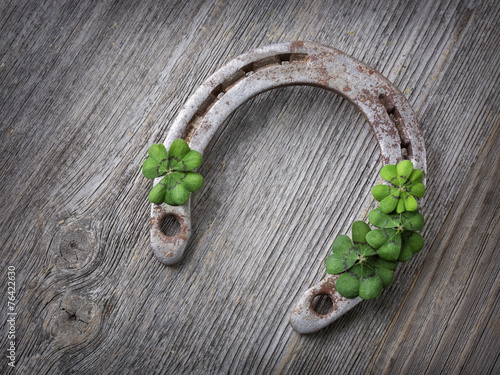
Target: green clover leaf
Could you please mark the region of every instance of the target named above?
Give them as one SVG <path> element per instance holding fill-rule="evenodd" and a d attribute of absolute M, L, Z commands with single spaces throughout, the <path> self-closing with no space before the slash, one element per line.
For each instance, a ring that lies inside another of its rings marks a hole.
<path fill-rule="evenodd" d="M 143 164 L 142 169 L 143 174 L 146 178 L 151 179 L 161 176 L 166 173 L 168 169 L 167 152 L 163 144 L 154 144 L 148 149 L 149 158 L 145 160 Z"/>
<path fill-rule="evenodd" d="M 419 233 L 410 231 L 404 231 L 402 234 L 402 246 L 398 261 L 402 262 L 406 262 L 410 259 L 423 248 L 424 244 L 424 239 Z"/>
<path fill-rule="evenodd" d="M 416 211 L 388 215 L 379 207 L 369 213 L 369 220 L 371 224 L 379 228 L 371 231 L 366 235 L 366 239 L 369 245 L 376 249 L 378 255 L 383 259 L 387 261 L 404 261 L 408 260 L 415 254 L 421 250 L 424 244 L 422 236 L 415 232 L 422 230 L 424 223 L 424 219 L 422 215 Z"/>
<path fill-rule="evenodd" d="M 394 271 L 399 263 L 395 262 L 390 262 L 383 259 L 379 257 L 370 257 L 366 264 L 372 268 L 376 274 L 381 280 L 384 288 L 388 287 L 392 283 L 394 276 Z"/>
<path fill-rule="evenodd" d="M 346 272 L 342 273 L 337 280 L 336 285 L 337 291 L 346 298 L 354 298 L 358 296 L 364 299 L 373 299 L 380 295 L 383 289 L 383 283 L 380 277 L 378 276 L 373 268 L 364 263 L 359 263 Z"/>
<path fill-rule="evenodd" d="M 420 198 L 425 194 L 425 188 L 422 182 L 423 175 L 421 170 L 417 169 L 413 169 L 413 165 L 411 161 L 407 160 L 403 160 L 396 165 L 386 165 L 381 169 L 380 176 L 392 185 L 376 185 L 372 190 L 372 194 L 376 200 L 380 202 L 380 207 L 384 213 L 392 213 L 395 209 L 397 213 L 401 213 L 405 211 L 416 211 L 418 207 L 415 197 Z"/>
<path fill-rule="evenodd" d="M 159 183 L 155 185 L 149 194 L 148 198 L 151 203 L 160 204 L 164 202 L 170 205 L 175 206 L 183 204 L 189 199 L 190 193 L 200 189 L 204 182 L 203 178 L 199 173 L 191 171 L 202 164 L 202 157 L 199 152 L 190 149 L 187 143 L 182 139 L 177 139 L 170 146 L 168 153 L 164 145 L 160 144 L 154 144 L 150 147 L 148 152 L 149 156 L 144 162 L 142 168 L 143 175 L 147 178 L 152 179 L 159 177 L 164 176 Z"/>

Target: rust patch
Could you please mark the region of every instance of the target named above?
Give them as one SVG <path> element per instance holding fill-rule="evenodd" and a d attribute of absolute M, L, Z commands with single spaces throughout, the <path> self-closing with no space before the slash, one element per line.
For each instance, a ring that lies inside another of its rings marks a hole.
<path fill-rule="evenodd" d="M 303 50 L 304 46 L 304 42 L 302 41 L 293 41 L 291 44 L 290 48 L 292 52 L 296 52 L 298 49 L 299 51 Z"/>

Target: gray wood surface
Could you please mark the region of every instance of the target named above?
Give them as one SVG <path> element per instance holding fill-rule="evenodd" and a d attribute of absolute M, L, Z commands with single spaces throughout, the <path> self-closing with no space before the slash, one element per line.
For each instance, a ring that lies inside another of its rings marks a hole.
<path fill-rule="evenodd" d="M 500 3 L 496 1 L 267 1 L 51 1 L 5 0 L 0 2 L 0 224 L 1 274 L 5 284 L 0 307 L 1 373 L 11 374 L 328 374 L 332 373 L 417 374 L 496 374 L 500 372 L 499 290 L 500 122 Z M 348 233 L 351 222 L 363 218 L 372 203 L 369 188 L 378 181 L 380 158 L 374 136 L 360 114 L 348 102 L 322 89 L 297 87 L 274 90 L 256 97 L 237 110 L 209 146 L 201 171 L 206 185 L 192 197 L 193 236 L 184 261 L 174 268 L 161 265 L 149 249 L 149 205 L 146 197 L 152 183 L 141 176 L 140 168 L 150 144 L 161 141 L 180 107 L 204 79 L 233 57 L 254 47 L 290 40 L 308 40 L 333 46 L 378 69 L 405 93 L 422 123 L 428 158 L 427 194 L 422 210 L 426 218 L 424 251 L 398 269 L 395 281 L 378 299 L 362 303 L 324 331 L 304 337 L 295 333 L 288 323 L 288 313 L 302 292 L 323 277 L 330 244 L 338 234 Z M 16 268 L 16 368 L 8 366 L 7 266 Z"/>

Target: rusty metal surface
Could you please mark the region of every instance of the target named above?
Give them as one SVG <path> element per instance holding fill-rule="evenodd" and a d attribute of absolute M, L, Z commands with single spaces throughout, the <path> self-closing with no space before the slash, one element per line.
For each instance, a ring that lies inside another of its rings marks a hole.
<path fill-rule="evenodd" d="M 396 87 L 378 72 L 348 55 L 333 48 L 313 43 L 299 41 L 266 46 L 243 54 L 229 62 L 210 77 L 197 89 L 184 105 L 170 128 L 164 143 L 167 148 L 175 139 L 184 138 L 192 148 L 203 154 L 210 140 L 229 115 L 246 101 L 260 93 L 279 87 L 294 85 L 306 85 L 319 87 L 335 92 L 354 104 L 363 115 L 372 128 L 379 145 L 383 164 L 395 164 L 405 158 L 411 160 L 415 167 L 426 173 L 426 155 L 424 141 L 415 115 L 406 99 Z M 177 263 L 181 260 L 191 232 L 189 201 L 182 206 L 174 207 L 164 204 L 151 206 L 151 243 L 154 253 L 162 263 L 170 265 Z M 309 289 L 293 310 L 290 321 L 295 330 L 301 333 L 314 332 L 329 324 L 358 303 L 360 299 L 346 300 L 337 296 L 332 277 L 328 276 L 325 280 Z M 332 313 L 321 317 L 312 310 L 311 302 L 317 291 L 330 296 L 334 302 Z M 181 225 L 180 233 L 172 237 L 165 236 L 161 230 L 162 220 L 169 215 L 175 216 Z M 155 184 L 161 180 L 156 178 Z"/>
<path fill-rule="evenodd" d="M 327 277 L 304 292 L 300 299 L 294 307 L 291 313 L 289 322 L 298 333 L 305 334 L 316 332 L 324 328 L 329 325 L 339 317 L 363 300 L 359 297 L 349 299 L 344 297 L 338 293 L 335 287 L 336 281 L 340 275 L 328 275 Z M 322 315 L 316 312 L 313 306 L 313 302 L 316 296 L 328 296 L 332 302 L 332 309 L 328 314 Z"/>
<path fill-rule="evenodd" d="M 168 211 L 162 206 L 153 204 L 150 222 L 150 240 L 152 249 L 157 259 L 164 264 L 169 265 L 177 264 L 182 258 L 191 233 L 190 206 L 190 199 L 183 206 L 168 206 Z M 179 223 L 180 227 L 179 233 L 174 236 L 166 236 L 163 232 L 161 227 L 163 220 L 168 216 L 174 216 Z"/>

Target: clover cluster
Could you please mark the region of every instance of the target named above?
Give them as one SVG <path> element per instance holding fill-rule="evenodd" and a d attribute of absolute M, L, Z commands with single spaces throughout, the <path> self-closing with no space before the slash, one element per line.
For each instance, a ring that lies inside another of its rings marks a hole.
<path fill-rule="evenodd" d="M 149 157 L 144 162 L 142 168 L 143 175 L 147 178 L 152 179 L 164 176 L 159 183 L 154 186 L 150 192 L 148 198 L 151 203 L 159 204 L 164 203 L 174 206 L 181 205 L 188 201 L 191 193 L 201 188 L 204 182 L 202 175 L 192 170 L 202 165 L 202 156 L 199 152 L 190 149 L 187 143 L 182 139 L 177 139 L 171 145 L 168 152 L 163 144 L 153 144 L 148 151 Z"/>
<path fill-rule="evenodd" d="M 395 165 L 386 165 L 381 169 L 380 176 L 389 184 L 383 184 L 373 187 L 372 194 L 381 205 L 369 213 L 369 223 L 377 229 L 371 229 L 369 225 L 362 221 L 357 221 L 352 224 L 352 240 L 346 235 L 339 235 L 332 244 L 332 253 L 326 261 L 326 271 L 330 274 L 340 274 L 336 282 L 336 289 L 343 296 L 347 298 L 360 297 L 364 299 L 373 299 L 380 295 L 384 289 L 392 283 L 394 276 L 394 272 L 399 262 L 404 262 L 410 259 L 424 247 L 424 238 L 417 232 L 422 230 L 424 223 L 423 215 L 418 212 L 418 205 L 416 199 L 422 197 L 426 191 L 422 181 L 423 175 L 419 169 L 413 169 L 412 161 L 404 160 Z"/>

